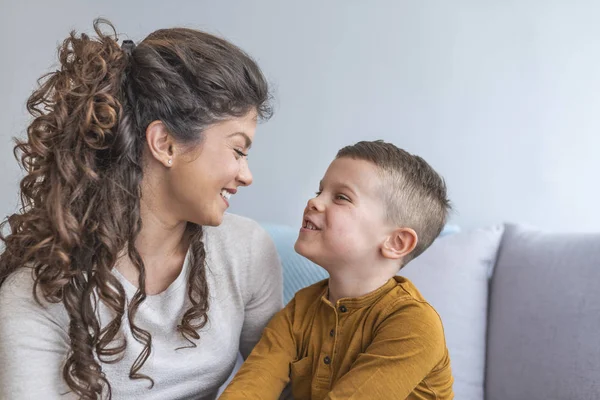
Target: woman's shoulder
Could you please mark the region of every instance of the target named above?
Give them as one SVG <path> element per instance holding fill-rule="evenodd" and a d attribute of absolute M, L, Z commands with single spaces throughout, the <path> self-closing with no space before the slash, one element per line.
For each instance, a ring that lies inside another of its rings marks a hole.
<path fill-rule="evenodd" d="M 254 246 L 264 241 L 271 242 L 270 238 L 266 231 L 255 221 L 249 218 L 233 214 L 226 213 L 221 224 L 215 227 L 204 227 L 204 237 L 206 242 L 213 246 L 216 245 L 219 247 L 233 247 L 237 248 L 244 247 L 248 248 Z"/>
<path fill-rule="evenodd" d="M 213 227 L 205 227 L 206 231 L 208 232 L 232 234 L 246 234 L 254 232 L 264 230 L 257 222 L 250 218 L 234 214 L 229 213 L 225 213 L 221 224 L 217 226 Z"/>
<path fill-rule="evenodd" d="M 258 223 L 251 219 L 232 214 L 225 214 L 222 224 L 216 227 L 204 227 L 204 241 L 208 260 L 214 265 L 219 263 L 221 271 L 230 270 L 236 271 L 232 274 L 245 282 L 250 275 L 253 280 L 257 280 L 257 286 L 259 280 L 271 279 L 277 279 L 281 274 L 281 266 L 278 254 L 272 239 L 265 229 Z"/>
<path fill-rule="evenodd" d="M 23 267 L 18 269 L 8 276 L 0 287 L 0 319 L 11 317 L 22 319 L 31 318 L 37 318 L 41 315 L 55 323 L 60 322 L 68 322 L 68 316 L 62 303 L 51 303 L 46 301 L 39 288 L 37 290 L 39 303 L 34 296 L 34 284 L 35 282 L 33 269 L 29 267 Z"/>
<path fill-rule="evenodd" d="M 27 300 L 33 296 L 34 279 L 33 276 L 33 269 L 28 267 L 23 267 L 16 270 L 9 275 L 0 287 L 0 305 L 10 301 L 22 301 Z"/>

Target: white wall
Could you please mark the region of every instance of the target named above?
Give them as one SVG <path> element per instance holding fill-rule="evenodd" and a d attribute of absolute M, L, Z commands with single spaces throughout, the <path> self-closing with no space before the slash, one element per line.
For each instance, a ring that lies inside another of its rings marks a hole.
<path fill-rule="evenodd" d="M 328 163 L 340 147 L 362 139 L 384 138 L 425 158 L 446 178 L 456 210 L 453 221 L 469 228 L 504 221 L 524 222 L 552 230 L 600 230 L 600 215 L 598 211 L 600 159 L 595 154 L 600 145 L 600 2 L 592 0 L 503 1 L 481 0 L 426 1 L 354 1 L 344 0 L 287 2 L 277 1 L 105 1 L 58 0 L 42 1 L 3 2 L 0 17 L 1 68 L 0 81 L 0 216 L 15 210 L 19 172 L 12 156 L 11 136 L 22 134 L 26 126 L 25 100 L 35 86 L 35 80 L 55 62 L 56 46 L 72 28 L 89 32 L 94 16 L 106 16 L 131 39 L 140 40 L 154 29 L 179 25 L 201 28 L 223 35 L 254 55 L 275 87 L 276 113 L 271 121 L 260 127 L 250 157 L 256 183 L 234 197 L 232 211 L 263 221 L 298 224 L 305 201 L 313 194 Z"/>

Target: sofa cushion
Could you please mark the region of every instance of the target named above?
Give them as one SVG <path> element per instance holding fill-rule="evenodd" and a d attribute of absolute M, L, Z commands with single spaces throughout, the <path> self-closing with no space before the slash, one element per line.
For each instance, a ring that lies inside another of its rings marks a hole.
<path fill-rule="evenodd" d="M 486 400 L 519 400 L 564 399 L 575 400 L 600 399 L 600 291 L 598 287 L 600 280 L 600 234 L 547 234 L 517 226 L 507 226 L 491 285 L 486 380 Z"/>
<path fill-rule="evenodd" d="M 502 225 L 455 234 L 440 238 L 433 243 L 430 248 L 400 271 L 400 274 L 410 279 L 420 291 L 424 297 L 439 313 L 443 323 L 450 356 L 453 375 L 455 380 L 454 385 L 455 398 L 462 400 L 483 400 L 484 389 L 488 286 L 490 277 L 503 231 Z"/>

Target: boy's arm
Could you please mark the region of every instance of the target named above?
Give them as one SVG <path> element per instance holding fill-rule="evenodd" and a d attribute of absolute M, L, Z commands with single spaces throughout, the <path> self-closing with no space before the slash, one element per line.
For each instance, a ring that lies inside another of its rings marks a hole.
<path fill-rule="evenodd" d="M 275 315 L 264 330 L 260 340 L 224 392 L 218 399 L 223 400 L 248 399 L 273 400 L 278 399 L 289 380 L 290 363 L 296 359 L 296 345 L 292 330 L 293 314 L 295 303 L 294 298 L 286 307 Z"/>
<path fill-rule="evenodd" d="M 373 340 L 364 353 L 360 354 L 348 373 L 336 382 L 326 398 L 328 400 L 355 399 L 406 399 L 414 389 L 446 355 L 444 332 L 438 314 L 428 304 L 415 301 L 397 308 L 377 327 Z"/>

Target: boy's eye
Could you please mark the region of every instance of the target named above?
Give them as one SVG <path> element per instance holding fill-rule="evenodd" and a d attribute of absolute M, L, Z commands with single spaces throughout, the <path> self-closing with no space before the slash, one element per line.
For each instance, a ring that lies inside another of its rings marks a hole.
<path fill-rule="evenodd" d="M 350 200 L 347 196 L 340 194 L 335 196 L 337 200 L 350 201 Z"/>
<path fill-rule="evenodd" d="M 315 192 L 315 195 L 318 197 L 322 192 L 323 191 L 319 190 Z"/>

